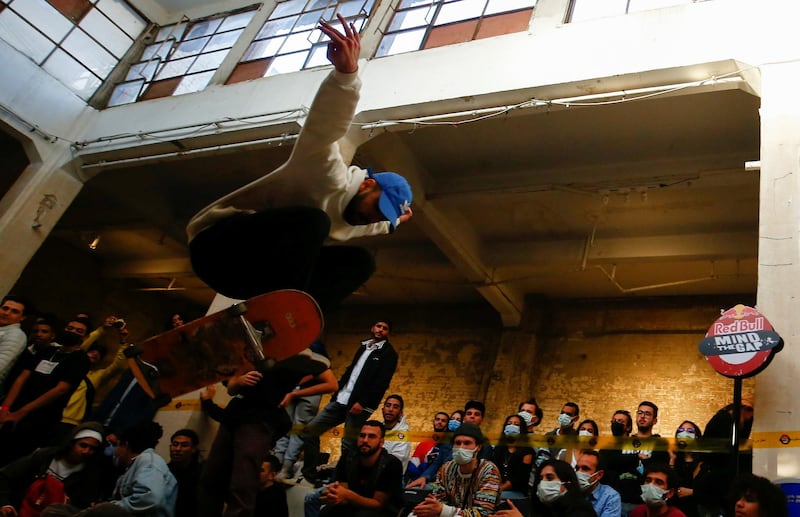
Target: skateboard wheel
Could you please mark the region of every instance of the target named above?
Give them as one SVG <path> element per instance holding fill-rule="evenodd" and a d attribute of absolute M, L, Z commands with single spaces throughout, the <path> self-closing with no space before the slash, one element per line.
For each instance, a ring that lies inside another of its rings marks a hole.
<path fill-rule="evenodd" d="M 240 302 L 228 308 L 227 311 L 228 315 L 235 317 L 245 314 L 247 312 L 247 308 L 246 303 Z"/>

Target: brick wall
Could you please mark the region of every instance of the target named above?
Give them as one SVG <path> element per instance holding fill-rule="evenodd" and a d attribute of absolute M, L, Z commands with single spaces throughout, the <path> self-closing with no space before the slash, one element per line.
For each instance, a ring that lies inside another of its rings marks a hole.
<path fill-rule="evenodd" d="M 412 430 L 428 430 L 434 413 L 439 410 L 452 411 L 473 397 L 486 401 L 487 417 L 483 429 L 491 435 L 499 435 L 503 418 L 516 410 L 518 402 L 534 394 L 546 413 L 539 432 L 553 429 L 562 404 L 569 399 L 581 406 L 581 418 L 593 418 L 601 426 L 601 434 L 610 435 L 609 422 L 614 409 L 624 408 L 634 413 L 640 400 L 651 400 L 661 408 L 655 431 L 669 436 L 684 419 L 693 420 L 703 428 L 715 411 L 731 401 L 733 381 L 714 372 L 696 347 L 721 310 L 739 303 L 753 303 L 745 297 L 565 301 L 553 301 L 529 298 L 521 329 L 502 329 L 491 309 L 482 306 L 458 307 L 351 307 L 328 318 L 326 339 L 336 376 L 340 376 L 351 359 L 359 340 L 367 336 L 370 323 L 388 313 L 395 324 L 391 340 L 401 359 L 389 391 L 400 393 L 406 401 L 406 416 Z M 339 444 L 333 439 L 326 439 L 321 446 L 337 458 Z M 753 379 L 745 381 L 745 391 L 752 391 Z"/>

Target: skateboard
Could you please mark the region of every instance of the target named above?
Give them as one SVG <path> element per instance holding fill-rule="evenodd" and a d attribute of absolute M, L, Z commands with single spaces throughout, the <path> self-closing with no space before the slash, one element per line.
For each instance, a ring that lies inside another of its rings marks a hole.
<path fill-rule="evenodd" d="M 155 366 L 160 374 L 160 389 L 164 393 L 174 397 L 223 380 L 249 368 L 264 371 L 282 362 L 286 364 L 320 337 L 323 326 L 323 319 L 320 308 L 311 296 L 299 290 L 278 290 L 255 297 L 148 339 L 139 344 L 143 360 Z"/>

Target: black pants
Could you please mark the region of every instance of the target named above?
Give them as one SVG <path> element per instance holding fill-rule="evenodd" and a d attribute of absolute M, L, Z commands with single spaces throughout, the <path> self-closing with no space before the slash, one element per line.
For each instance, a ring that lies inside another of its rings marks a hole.
<path fill-rule="evenodd" d="M 190 244 L 192 266 L 199 277 L 216 291 L 231 298 L 244 299 L 279 289 L 299 289 L 307 292 L 315 298 L 323 310 L 333 307 L 367 281 L 375 270 L 375 260 L 367 250 L 352 246 L 322 246 L 330 231 L 330 219 L 321 209 L 304 207 L 282 207 L 256 213 L 238 215 L 222 220 L 198 234 Z"/>

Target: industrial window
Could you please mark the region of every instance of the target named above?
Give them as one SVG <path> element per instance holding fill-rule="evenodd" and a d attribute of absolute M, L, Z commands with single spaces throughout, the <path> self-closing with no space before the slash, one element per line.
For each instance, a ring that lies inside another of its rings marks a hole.
<path fill-rule="evenodd" d="M 185 21 L 160 28 L 153 42 L 145 47 L 139 60 L 131 65 L 123 81 L 115 86 L 107 105 L 112 106 L 144 100 L 196 92 L 204 89 L 243 31 L 256 12 L 254 8 L 193 21 Z"/>
<path fill-rule="evenodd" d="M 572 22 L 626 14 L 636 12 L 656 9 L 678 5 L 700 2 L 705 0 L 572 0 L 568 17 L 568 20 Z"/>
<path fill-rule="evenodd" d="M 527 30 L 531 19 L 536 0 L 400 0 L 376 53 L 378 57 L 431 48 Z"/>
<path fill-rule="evenodd" d="M 90 98 L 147 26 L 147 22 L 123 0 L 0 0 L 0 38 L 27 56 L 86 101 Z"/>
<path fill-rule="evenodd" d="M 336 20 L 336 14 L 340 14 L 353 23 L 358 31 L 362 30 L 369 18 L 375 4 L 375 0 L 288 0 L 278 4 L 258 33 L 227 82 L 233 83 L 268 76 L 292 72 L 328 64 L 326 57 L 327 47 L 327 38 L 317 28 L 319 20 Z"/>

